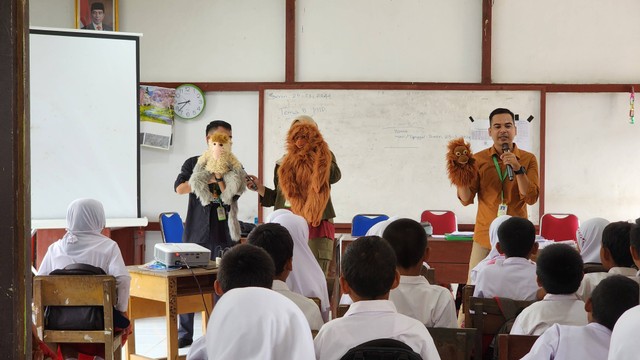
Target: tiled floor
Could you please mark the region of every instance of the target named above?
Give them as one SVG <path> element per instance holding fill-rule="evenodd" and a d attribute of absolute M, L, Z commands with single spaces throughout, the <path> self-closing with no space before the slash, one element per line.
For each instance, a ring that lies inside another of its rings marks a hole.
<path fill-rule="evenodd" d="M 165 318 L 159 317 L 157 318 L 149 318 L 136 320 L 135 327 L 136 353 L 148 357 L 157 358 L 166 357 L 166 353 L 167 343 Z M 194 340 L 202 336 L 202 318 L 201 313 L 196 313 L 194 323 Z M 179 349 L 179 355 L 186 355 L 189 348 Z"/>

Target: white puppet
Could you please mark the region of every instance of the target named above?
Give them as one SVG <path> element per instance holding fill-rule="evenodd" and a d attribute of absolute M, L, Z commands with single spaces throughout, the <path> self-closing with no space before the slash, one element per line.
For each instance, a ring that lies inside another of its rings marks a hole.
<path fill-rule="evenodd" d="M 228 216 L 228 223 L 231 239 L 237 242 L 240 238 L 240 225 L 237 217 L 238 207 L 236 198 L 246 190 L 246 186 L 245 179 L 247 175 L 240 163 L 231 151 L 231 142 L 228 136 L 222 133 L 215 133 L 208 137 L 209 148 L 199 158 L 189 181 L 192 191 L 198 198 L 204 207 L 216 200 L 209 188 L 209 183 L 214 174 L 221 175 L 224 180 L 224 189 L 220 194 L 220 200 L 231 207 Z"/>

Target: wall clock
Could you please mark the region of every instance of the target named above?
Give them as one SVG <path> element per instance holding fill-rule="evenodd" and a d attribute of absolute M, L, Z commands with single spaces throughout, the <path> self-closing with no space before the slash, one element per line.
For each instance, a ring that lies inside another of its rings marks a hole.
<path fill-rule="evenodd" d="M 191 84 L 184 84 L 176 87 L 174 110 L 175 114 L 184 119 L 192 119 L 201 114 L 205 107 L 205 97 L 203 91 L 195 85 Z"/>

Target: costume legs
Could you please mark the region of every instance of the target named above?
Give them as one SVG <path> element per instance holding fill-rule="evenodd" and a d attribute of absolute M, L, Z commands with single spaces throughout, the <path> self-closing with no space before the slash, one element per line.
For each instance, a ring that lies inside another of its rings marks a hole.
<path fill-rule="evenodd" d="M 334 248 L 334 243 L 333 239 L 323 237 L 321 238 L 313 238 L 309 239 L 308 243 L 311 250 L 326 276 L 329 270 L 329 266 L 333 258 Z"/>

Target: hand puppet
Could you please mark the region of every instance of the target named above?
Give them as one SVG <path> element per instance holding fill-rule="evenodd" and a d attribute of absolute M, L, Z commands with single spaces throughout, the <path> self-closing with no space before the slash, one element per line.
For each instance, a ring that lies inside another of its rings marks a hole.
<path fill-rule="evenodd" d="M 469 143 L 465 143 L 463 138 L 452 139 L 448 144 L 448 152 L 446 156 L 447 162 L 447 170 L 450 181 L 453 185 L 464 187 L 469 186 L 475 182 L 477 177 L 477 169 Z"/>

